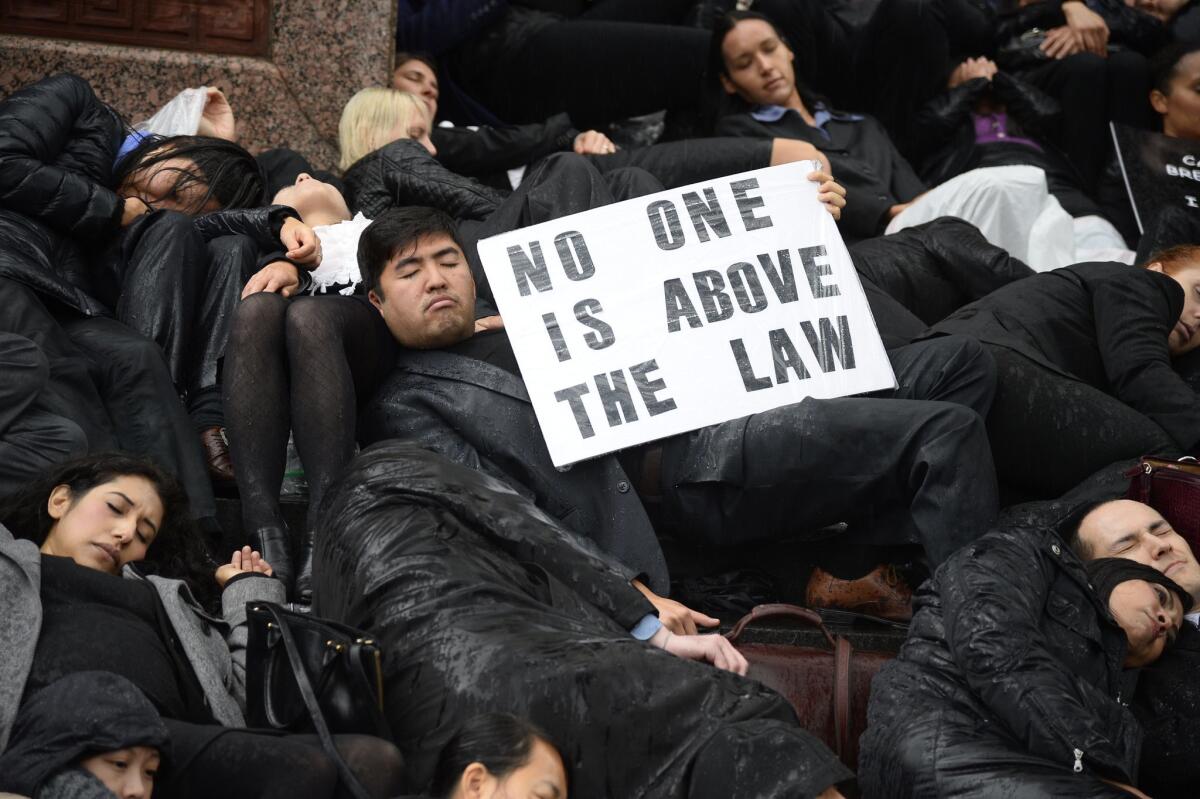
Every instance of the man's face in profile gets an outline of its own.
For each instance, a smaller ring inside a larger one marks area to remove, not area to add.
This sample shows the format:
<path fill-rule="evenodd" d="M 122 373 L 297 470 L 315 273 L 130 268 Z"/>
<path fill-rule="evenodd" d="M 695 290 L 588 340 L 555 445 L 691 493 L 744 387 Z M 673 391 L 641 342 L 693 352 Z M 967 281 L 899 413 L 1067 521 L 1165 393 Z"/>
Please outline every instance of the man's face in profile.
<path fill-rule="evenodd" d="M 442 234 L 419 237 L 415 243 L 396 252 L 388 261 L 380 277 L 379 289 L 370 291 L 369 299 L 379 310 L 394 337 L 403 346 L 418 349 L 435 349 L 448 346 L 470 337 L 474 330 L 475 284 L 464 253 L 450 236 Z"/>
<path fill-rule="evenodd" d="M 1084 517 L 1079 528 L 1079 539 L 1089 549 L 1088 559 L 1111 557 L 1127 558 L 1152 567 L 1171 578 L 1195 598 L 1200 598 L 1200 567 L 1188 544 L 1157 511 L 1145 504 L 1129 500 L 1118 500 L 1098 506 Z"/>

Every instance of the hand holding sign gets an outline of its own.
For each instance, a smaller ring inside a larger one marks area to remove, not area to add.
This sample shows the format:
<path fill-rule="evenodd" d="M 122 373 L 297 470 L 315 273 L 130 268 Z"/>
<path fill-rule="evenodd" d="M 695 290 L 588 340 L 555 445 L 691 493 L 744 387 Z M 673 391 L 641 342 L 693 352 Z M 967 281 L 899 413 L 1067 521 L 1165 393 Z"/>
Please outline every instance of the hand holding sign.
<path fill-rule="evenodd" d="M 858 280 L 832 218 L 844 204 L 844 191 L 825 174 L 811 176 L 815 163 L 803 162 L 746 173 L 615 204 L 494 237 L 479 243 L 479 251 L 554 463 L 560 466 L 659 438 L 800 401 L 807 396 L 842 396 L 894 386 L 894 378 Z"/>

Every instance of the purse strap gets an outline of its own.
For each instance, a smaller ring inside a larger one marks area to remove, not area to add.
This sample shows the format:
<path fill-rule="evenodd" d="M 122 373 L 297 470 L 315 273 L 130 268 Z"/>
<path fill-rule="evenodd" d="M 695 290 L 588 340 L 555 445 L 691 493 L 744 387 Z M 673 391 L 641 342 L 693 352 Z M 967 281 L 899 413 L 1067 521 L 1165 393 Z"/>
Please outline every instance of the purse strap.
<path fill-rule="evenodd" d="M 277 627 L 286 650 L 292 673 L 325 753 L 334 761 L 343 784 L 355 799 L 372 799 L 371 795 L 343 759 L 334 742 L 316 696 L 288 622 L 277 606 L 264 602 L 262 606 L 267 610 Z"/>
<path fill-rule="evenodd" d="M 848 758 L 854 744 L 851 731 L 851 663 L 853 647 L 849 640 L 842 636 L 837 636 L 834 654 L 834 709 L 834 731 L 837 754 L 844 763 L 852 762 Z"/>

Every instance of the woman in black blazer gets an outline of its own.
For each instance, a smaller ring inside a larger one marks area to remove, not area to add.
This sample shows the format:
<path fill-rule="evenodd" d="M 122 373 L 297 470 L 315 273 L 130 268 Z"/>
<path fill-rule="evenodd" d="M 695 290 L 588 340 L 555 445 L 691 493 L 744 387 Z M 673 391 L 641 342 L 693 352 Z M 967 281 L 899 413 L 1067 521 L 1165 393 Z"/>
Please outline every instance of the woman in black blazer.
<path fill-rule="evenodd" d="M 932 328 L 932 334 L 965 334 L 983 341 L 993 353 L 1000 371 L 997 395 L 987 420 L 999 477 L 1006 486 L 1033 497 L 1057 496 L 1100 468 L 1120 460 L 1147 454 L 1179 455 L 1200 450 L 1200 397 L 1172 366 L 1174 359 L 1200 346 L 1200 246 L 1180 246 L 1157 253 L 1143 269 L 1116 263 L 1082 263 L 1016 281 L 955 312 Z"/>

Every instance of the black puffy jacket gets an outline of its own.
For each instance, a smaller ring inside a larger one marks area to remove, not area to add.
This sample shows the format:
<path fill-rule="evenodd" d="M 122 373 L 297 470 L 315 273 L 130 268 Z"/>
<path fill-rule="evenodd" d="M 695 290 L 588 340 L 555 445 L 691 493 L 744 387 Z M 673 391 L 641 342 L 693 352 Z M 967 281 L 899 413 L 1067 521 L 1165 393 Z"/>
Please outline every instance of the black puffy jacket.
<path fill-rule="evenodd" d="M 63 74 L 45 78 L 16 92 L 0 102 L 0 278 L 11 278 L 86 315 L 107 314 L 106 306 L 120 291 L 114 276 L 120 272 L 109 261 L 118 254 L 111 246 L 121 230 L 123 199 L 111 188 L 114 164 L 125 130 L 116 112 L 97 98 L 90 85 L 77 75 Z M 280 250 L 279 233 L 284 217 L 299 215 L 283 205 L 258 208 L 222 210 L 195 219 L 196 228 L 205 240 L 236 234 L 248 235 L 264 254 Z"/>
<path fill-rule="evenodd" d="M 1134 673 L 1122 669 L 1127 637 L 1089 587 L 1082 563 L 1051 530 L 1016 528 L 991 532 L 957 552 L 919 589 L 909 634 L 898 658 L 885 666 L 872 684 L 868 729 L 862 738 L 859 777 L 866 796 L 883 797 L 932 795 L 1021 796 L 1010 781 L 1049 771 L 1078 777 L 1081 797 L 1096 776 L 1134 784 L 1142 740 L 1142 731 L 1125 705 L 1132 692 Z"/>
<path fill-rule="evenodd" d="M 123 125 L 113 110 L 98 100 L 88 83 L 75 75 L 56 75 L 23 88 L 0 102 L 0 277 L 11 278 L 90 316 L 104 311 L 102 304 L 92 297 L 92 283 L 85 253 L 103 249 L 120 228 L 123 200 L 110 189 L 113 161 L 123 136 Z"/>
<path fill-rule="evenodd" d="M 350 208 L 372 219 L 391 206 L 416 205 L 434 207 L 460 220 L 483 220 L 500 205 L 506 195 L 472 179 L 451 172 L 435 160 L 419 142 L 414 140 L 397 140 L 365 156 L 353 164 L 344 174 L 345 197 Z"/>

